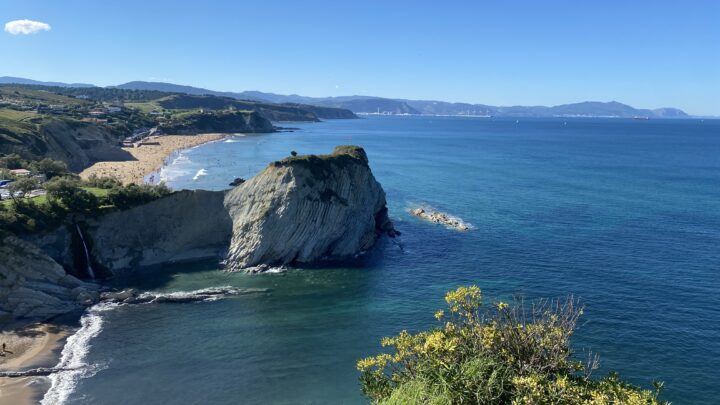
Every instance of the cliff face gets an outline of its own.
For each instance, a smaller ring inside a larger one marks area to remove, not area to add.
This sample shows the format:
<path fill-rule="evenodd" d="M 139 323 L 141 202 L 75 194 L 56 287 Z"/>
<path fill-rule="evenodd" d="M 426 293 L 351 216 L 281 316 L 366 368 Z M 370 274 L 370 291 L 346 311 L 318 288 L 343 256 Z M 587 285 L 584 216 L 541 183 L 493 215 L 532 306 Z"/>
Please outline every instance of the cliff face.
<path fill-rule="evenodd" d="M 355 146 L 337 147 L 331 155 L 291 157 L 271 164 L 258 175 L 229 192 L 224 202 L 233 220 L 233 235 L 227 259 L 227 267 L 232 270 L 238 270 L 262 264 L 273 265 L 316 262 L 322 259 L 345 259 L 370 248 L 381 233 L 392 230 L 392 225 L 388 219 L 384 192 L 370 170 L 367 157 L 363 149 Z"/>
<path fill-rule="evenodd" d="M 238 270 L 262 264 L 314 263 L 324 259 L 345 259 L 372 247 L 379 235 L 385 232 L 394 233 L 385 208 L 385 194 L 372 174 L 364 149 L 357 147 L 337 147 L 331 155 L 294 157 L 273 163 L 250 180 L 227 192 L 195 191 L 182 191 L 148 204 L 85 222 L 86 234 L 94 262 L 112 272 L 152 265 L 205 258 L 227 258 L 227 269 Z M 58 253 L 57 239 L 46 237 L 48 249 Z"/>
<path fill-rule="evenodd" d="M 215 132 L 220 133 L 267 133 L 275 130 L 271 122 L 256 111 L 233 111 L 229 112 L 215 112 L 211 114 L 201 113 L 193 113 L 187 114 L 181 118 L 160 126 L 165 133 L 176 134 L 186 134 L 209 133 Z"/>
<path fill-rule="evenodd" d="M 88 123 L 52 118 L 48 118 L 34 123 L 22 123 L 24 126 L 6 130 L 0 122 L 0 154 L 16 153 L 27 159 L 50 158 L 63 161 L 74 171 L 79 171 L 95 162 L 103 160 L 113 161 L 128 160 L 133 157 L 118 147 L 117 140 L 107 129 Z"/>
<path fill-rule="evenodd" d="M 85 283 L 70 275 L 56 262 L 42 251 L 32 244 L 9 235 L 0 242 L 0 320 L 5 321 L 20 318 L 46 319 L 59 314 L 75 310 L 94 303 L 98 300 L 97 285 Z"/>
<path fill-rule="evenodd" d="M 91 246 L 91 254 L 95 262 L 113 273 L 132 268 L 157 265 L 165 263 L 208 258 L 222 258 L 227 251 L 232 231 L 232 222 L 223 205 L 225 192 L 198 191 L 181 191 L 147 204 L 107 215 L 95 221 L 87 221 L 87 238 Z"/>

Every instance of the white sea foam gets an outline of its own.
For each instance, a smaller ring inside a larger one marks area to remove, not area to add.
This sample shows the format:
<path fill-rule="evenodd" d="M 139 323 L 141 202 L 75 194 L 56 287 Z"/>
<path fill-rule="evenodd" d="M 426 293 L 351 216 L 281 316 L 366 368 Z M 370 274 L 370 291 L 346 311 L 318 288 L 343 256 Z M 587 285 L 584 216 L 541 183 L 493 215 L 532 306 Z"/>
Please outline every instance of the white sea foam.
<path fill-rule="evenodd" d="M 65 403 L 80 379 L 91 377 L 104 368 L 103 364 L 87 364 L 86 359 L 90 346 L 90 341 L 101 333 L 103 322 L 102 313 L 118 306 L 117 304 L 101 303 L 87 309 L 81 320 L 81 327 L 77 332 L 68 338 L 62 351 L 60 360 L 56 368 L 63 370 L 49 375 L 51 386 L 41 401 L 41 405 L 55 405 Z"/>
<path fill-rule="evenodd" d="M 198 171 L 192 179 L 193 181 L 197 181 L 199 178 L 207 175 L 207 171 L 203 168 Z"/>

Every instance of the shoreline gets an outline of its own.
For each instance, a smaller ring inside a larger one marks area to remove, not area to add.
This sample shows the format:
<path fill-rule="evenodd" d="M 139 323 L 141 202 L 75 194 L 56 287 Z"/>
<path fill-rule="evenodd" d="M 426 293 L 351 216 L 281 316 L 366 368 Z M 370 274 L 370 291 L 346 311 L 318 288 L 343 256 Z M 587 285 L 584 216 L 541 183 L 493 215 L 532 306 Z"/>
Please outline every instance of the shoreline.
<path fill-rule="evenodd" d="M 0 371 L 22 371 L 35 368 L 56 366 L 67 339 L 74 333 L 76 328 L 62 324 L 49 323 L 35 323 L 21 327 L 4 330 L 0 333 L 0 343 L 5 343 L 7 351 L 4 356 L 0 356 Z M 0 405 L 9 404 L 17 405 L 38 404 L 50 387 L 50 383 L 46 376 L 28 376 L 26 377 L 0 377 Z"/>
<path fill-rule="evenodd" d="M 194 135 L 164 135 L 151 137 L 147 139 L 159 144 L 152 145 L 143 145 L 139 147 L 123 147 L 122 149 L 131 155 L 135 160 L 117 161 L 105 161 L 97 162 L 79 173 L 80 177 L 85 180 L 94 174 L 99 177 L 113 177 L 117 179 L 124 185 L 132 184 L 144 184 L 147 177 L 158 173 L 161 168 L 166 165 L 169 157 L 183 150 L 226 138 L 230 134 L 212 133 Z M 158 182 L 152 181 L 153 185 Z"/>

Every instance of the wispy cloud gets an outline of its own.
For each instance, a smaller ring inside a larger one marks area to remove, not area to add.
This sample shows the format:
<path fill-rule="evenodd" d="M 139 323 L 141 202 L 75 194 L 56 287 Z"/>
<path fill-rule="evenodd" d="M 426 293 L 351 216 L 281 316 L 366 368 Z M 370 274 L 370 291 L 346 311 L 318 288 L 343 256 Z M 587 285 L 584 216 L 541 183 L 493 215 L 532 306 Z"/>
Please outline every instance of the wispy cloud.
<path fill-rule="evenodd" d="M 36 33 L 42 31 L 48 31 L 52 28 L 49 24 L 37 21 L 30 20 L 26 19 L 16 20 L 8 22 L 5 25 L 4 30 L 9 33 L 13 35 L 26 35 Z"/>

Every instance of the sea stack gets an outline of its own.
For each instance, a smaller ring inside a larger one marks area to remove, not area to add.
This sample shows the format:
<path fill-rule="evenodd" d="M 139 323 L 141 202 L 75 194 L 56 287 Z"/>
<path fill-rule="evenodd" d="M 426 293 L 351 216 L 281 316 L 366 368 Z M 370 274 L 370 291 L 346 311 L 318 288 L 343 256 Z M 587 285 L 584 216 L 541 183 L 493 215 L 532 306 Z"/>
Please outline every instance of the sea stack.
<path fill-rule="evenodd" d="M 371 172 L 365 151 L 359 146 L 339 146 L 329 155 L 294 156 L 274 162 L 253 178 L 228 192 L 225 199 L 225 205 L 233 221 L 233 235 L 227 258 L 227 270 L 246 270 L 255 266 L 315 263 L 324 260 L 346 259 L 370 248 L 383 232 L 395 237 L 396 232 L 387 215 L 385 193 Z"/>

